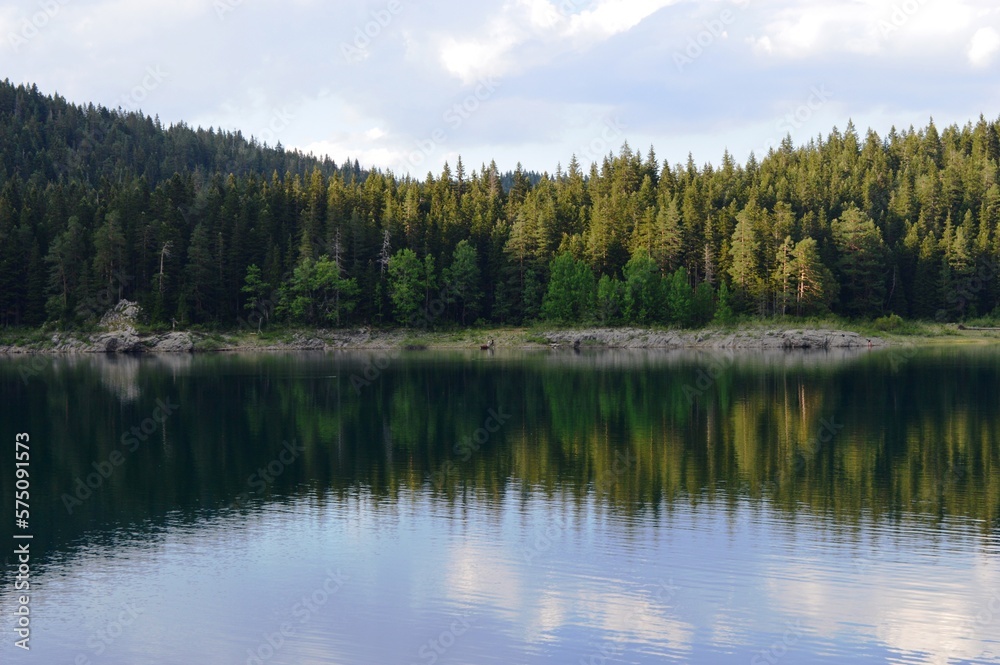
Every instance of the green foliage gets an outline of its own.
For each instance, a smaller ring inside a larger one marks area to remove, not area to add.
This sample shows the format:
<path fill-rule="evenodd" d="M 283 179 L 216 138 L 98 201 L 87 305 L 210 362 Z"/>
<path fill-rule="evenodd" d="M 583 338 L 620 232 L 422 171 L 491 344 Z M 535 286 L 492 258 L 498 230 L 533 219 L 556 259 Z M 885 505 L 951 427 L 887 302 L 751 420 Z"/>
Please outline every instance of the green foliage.
<path fill-rule="evenodd" d="M 716 311 L 715 296 L 715 291 L 711 284 L 707 282 L 700 282 L 694 292 L 694 296 L 692 306 L 692 318 L 691 325 L 696 326 L 704 326 L 711 322 L 715 316 Z"/>
<path fill-rule="evenodd" d="M 870 218 L 858 209 L 851 207 L 831 224 L 835 246 L 838 252 L 836 267 L 839 275 L 838 281 L 841 287 L 841 297 L 844 314 L 857 317 L 881 311 L 885 298 L 887 273 L 885 260 L 887 254 L 881 232 Z"/>
<path fill-rule="evenodd" d="M 616 323 L 621 320 L 624 304 L 624 285 L 620 280 L 614 279 L 606 275 L 602 275 L 597 285 L 596 308 L 597 317 L 600 322 L 605 324 Z"/>
<path fill-rule="evenodd" d="M 735 288 L 747 306 L 761 296 L 763 291 L 763 282 L 759 267 L 760 261 L 761 244 L 757 234 L 762 225 L 760 218 L 762 214 L 755 201 L 737 215 L 737 223 L 731 239 L 730 251 L 732 262 L 729 271 Z"/>
<path fill-rule="evenodd" d="M 551 321 L 566 323 L 588 321 L 593 315 L 595 291 L 594 275 L 584 261 L 575 260 L 570 253 L 561 253 L 553 259 L 550 268 L 550 279 L 542 310 L 545 318 Z"/>
<path fill-rule="evenodd" d="M 425 276 L 424 267 L 414 251 L 404 248 L 391 257 L 389 264 L 389 279 L 390 297 L 397 322 L 403 325 L 411 324 L 418 318 L 418 314 L 425 299 Z"/>
<path fill-rule="evenodd" d="M 625 292 L 624 297 L 624 312 L 626 320 L 630 323 L 647 324 L 657 319 L 663 319 L 663 305 L 662 300 L 663 290 L 662 279 L 657 265 L 644 249 L 640 249 L 625 266 L 624 271 Z"/>
<path fill-rule="evenodd" d="M 794 302 L 796 314 L 805 315 L 824 313 L 836 298 L 839 287 L 831 272 L 823 263 L 819 254 L 817 242 L 812 238 L 805 238 L 797 244 L 791 254 L 791 283 L 795 290 Z"/>
<path fill-rule="evenodd" d="M 670 277 L 666 300 L 670 321 L 684 327 L 692 326 L 695 320 L 694 311 L 694 292 L 690 284 L 687 271 L 683 266 Z"/>
<path fill-rule="evenodd" d="M 605 323 L 698 325 L 710 318 L 726 321 L 738 314 L 875 318 L 889 311 L 908 318 L 967 320 L 1000 307 L 1000 177 L 998 173 L 1000 121 L 980 120 L 973 125 L 859 137 L 853 126 L 796 149 L 790 143 L 761 161 L 738 165 L 726 154 L 720 167 L 656 164 L 624 147 L 585 174 L 575 160 L 554 176 L 529 172 L 501 173 L 493 163 L 470 173 L 462 165 L 416 181 L 261 145 L 238 134 L 163 126 L 145 116 L 71 104 L 31 87 L 0 84 L 0 326 L 85 326 L 122 298 L 138 301 L 152 316 L 151 325 L 231 326 L 250 312 L 256 323 L 330 325 L 430 320 L 448 323 L 525 324 L 543 316 L 573 322 L 595 317 Z M 564 255 L 590 270 L 591 297 L 582 305 L 582 287 L 562 273 L 571 266 L 553 260 Z M 712 307 L 705 283 L 720 285 Z M 277 291 L 283 306 L 271 313 L 270 300 Z M 684 267 L 687 288 L 675 276 Z"/>
<path fill-rule="evenodd" d="M 247 269 L 243 287 L 241 291 L 246 297 L 244 309 L 255 314 L 253 318 L 257 318 L 257 327 L 259 332 L 263 323 L 269 319 L 270 309 L 267 302 L 268 295 L 270 291 L 270 285 L 263 280 L 260 268 L 252 263 Z"/>
<path fill-rule="evenodd" d="M 889 332 L 896 331 L 902 327 L 904 323 L 904 320 L 896 314 L 891 314 L 891 315 L 880 317 L 874 320 L 872 324 L 875 329 L 882 332 Z"/>
<path fill-rule="evenodd" d="M 354 310 L 359 289 L 354 279 L 345 279 L 335 261 L 324 255 L 316 260 L 304 258 L 296 268 L 292 277 L 283 290 L 279 307 L 279 312 L 287 313 L 293 321 L 312 325 L 331 324 L 338 326 L 343 325 L 346 315 Z"/>
<path fill-rule="evenodd" d="M 713 320 L 717 323 L 723 325 L 727 325 L 733 322 L 734 318 L 734 314 L 730 302 L 731 297 L 729 289 L 725 281 L 722 281 L 719 288 L 717 301 Z"/>
<path fill-rule="evenodd" d="M 479 284 L 480 278 L 477 252 L 474 246 L 466 240 L 462 240 L 457 245 L 453 254 L 451 266 L 446 270 L 445 280 L 453 300 L 459 307 L 459 318 L 462 325 L 466 324 L 467 318 L 473 318 L 478 314 L 482 295 Z"/>

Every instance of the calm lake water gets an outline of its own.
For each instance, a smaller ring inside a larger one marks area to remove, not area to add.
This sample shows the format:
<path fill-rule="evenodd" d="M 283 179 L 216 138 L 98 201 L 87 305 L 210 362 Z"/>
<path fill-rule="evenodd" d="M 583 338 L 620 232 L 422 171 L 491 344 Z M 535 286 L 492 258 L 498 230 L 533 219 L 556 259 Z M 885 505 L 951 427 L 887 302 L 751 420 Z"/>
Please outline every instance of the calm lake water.
<path fill-rule="evenodd" d="M 346 354 L 10 359 L 0 360 L 0 423 L 3 432 L 0 609 L 0 662 L 45 664 L 344 664 L 375 665 L 516 663 L 1000 663 L 1000 348 L 845 353 L 709 354 L 650 352 L 460 353 Z M 31 653 L 15 648 L 13 578 L 14 434 L 31 434 Z"/>

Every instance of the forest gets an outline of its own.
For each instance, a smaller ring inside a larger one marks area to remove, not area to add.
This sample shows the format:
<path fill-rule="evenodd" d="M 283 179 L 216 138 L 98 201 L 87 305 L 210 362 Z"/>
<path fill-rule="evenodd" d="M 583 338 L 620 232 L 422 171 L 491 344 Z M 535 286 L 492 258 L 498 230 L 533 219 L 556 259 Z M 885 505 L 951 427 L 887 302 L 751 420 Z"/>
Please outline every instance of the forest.
<path fill-rule="evenodd" d="M 852 122 L 797 147 L 788 136 L 777 149 L 738 165 L 727 150 L 718 165 L 661 161 L 651 146 L 644 155 L 627 145 L 586 168 L 572 155 L 552 173 L 517 169 L 503 174 L 494 162 L 469 170 L 460 160 L 420 179 L 270 146 L 229 131 L 162 125 L 158 118 L 91 105 L 81 106 L 29 86 L 0 82 L 0 327 L 85 328 L 122 298 L 139 302 L 151 325 L 223 328 L 299 325 L 316 327 L 521 325 L 541 321 L 564 325 L 597 323 L 689 327 L 749 318 L 835 316 L 858 321 L 893 315 L 909 319 L 960 321 L 991 314 L 1000 306 L 1000 121 L 984 119 L 938 130 L 932 119 L 922 128 L 860 135 Z"/>

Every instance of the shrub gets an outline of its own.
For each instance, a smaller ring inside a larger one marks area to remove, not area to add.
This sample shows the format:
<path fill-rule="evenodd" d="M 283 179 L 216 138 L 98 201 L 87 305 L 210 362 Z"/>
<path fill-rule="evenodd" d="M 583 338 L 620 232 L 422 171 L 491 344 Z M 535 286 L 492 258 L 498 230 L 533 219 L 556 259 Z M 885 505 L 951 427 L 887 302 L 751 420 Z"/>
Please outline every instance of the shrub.
<path fill-rule="evenodd" d="M 897 314 L 893 313 L 893 314 L 876 319 L 873 323 L 874 329 L 884 332 L 894 331 L 899 329 L 904 324 L 904 320 Z"/>

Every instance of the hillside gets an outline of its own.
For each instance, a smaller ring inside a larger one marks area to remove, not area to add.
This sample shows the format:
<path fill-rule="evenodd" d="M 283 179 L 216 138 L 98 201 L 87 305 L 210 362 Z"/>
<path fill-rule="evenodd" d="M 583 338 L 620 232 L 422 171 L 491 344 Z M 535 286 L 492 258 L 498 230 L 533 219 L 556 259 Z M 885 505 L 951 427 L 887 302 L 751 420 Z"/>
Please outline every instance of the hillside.
<path fill-rule="evenodd" d="M 645 156 L 626 145 L 586 173 L 571 155 L 552 156 L 568 165 L 552 174 L 502 173 L 492 164 L 470 171 L 460 162 L 419 181 L 262 145 L 239 134 L 160 124 L 155 118 L 86 106 L 4 81 L 0 96 L 0 326 L 86 326 L 122 297 L 139 302 L 152 324 L 262 327 L 278 322 L 317 326 L 484 323 L 515 325 L 543 318 L 552 322 L 692 326 L 740 314 L 806 316 L 828 313 L 867 319 L 894 313 L 905 318 L 959 320 L 993 312 L 998 304 L 1000 122 L 981 119 L 966 126 L 859 134 L 852 124 L 797 148 L 787 139 L 778 151 L 740 166 L 726 153 L 717 166 L 661 162 L 651 147 Z"/>

